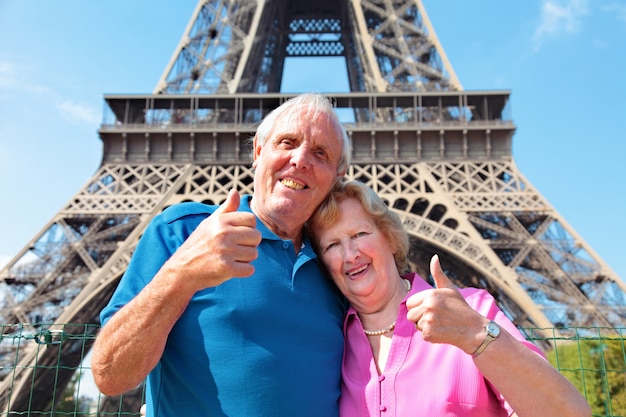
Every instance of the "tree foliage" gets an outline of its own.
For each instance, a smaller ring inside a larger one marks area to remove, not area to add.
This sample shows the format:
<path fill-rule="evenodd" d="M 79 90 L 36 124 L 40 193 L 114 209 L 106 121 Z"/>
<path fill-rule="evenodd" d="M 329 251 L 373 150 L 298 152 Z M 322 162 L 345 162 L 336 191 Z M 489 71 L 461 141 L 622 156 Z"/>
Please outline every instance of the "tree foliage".
<path fill-rule="evenodd" d="M 55 404 L 51 404 L 50 408 L 52 412 L 51 417 L 63 417 L 72 416 L 87 415 L 89 411 L 89 407 L 91 402 L 89 398 L 85 397 L 78 397 L 77 392 L 77 388 L 80 378 L 79 373 L 76 373 L 59 398 L 57 398 Z"/>
<path fill-rule="evenodd" d="M 547 355 L 549 360 L 564 376 L 568 378 L 585 397 L 592 408 L 594 416 L 626 416 L 626 353 L 623 338 L 596 338 L 590 339 L 581 339 L 573 341 L 560 342 Z"/>

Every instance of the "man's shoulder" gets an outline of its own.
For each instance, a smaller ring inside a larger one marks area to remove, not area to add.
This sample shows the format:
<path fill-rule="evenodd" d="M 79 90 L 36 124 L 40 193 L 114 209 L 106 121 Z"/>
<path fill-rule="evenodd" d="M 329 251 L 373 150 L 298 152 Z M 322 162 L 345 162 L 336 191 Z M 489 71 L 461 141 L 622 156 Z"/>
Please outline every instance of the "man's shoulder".
<path fill-rule="evenodd" d="M 181 220 L 200 217 L 201 218 L 206 218 L 216 210 L 219 206 L 217 205 L 213 205 L 197 202 L 184 202 L 175 204 L 166 208 L 158 217 L 163 223 L 172 223 Z"/>

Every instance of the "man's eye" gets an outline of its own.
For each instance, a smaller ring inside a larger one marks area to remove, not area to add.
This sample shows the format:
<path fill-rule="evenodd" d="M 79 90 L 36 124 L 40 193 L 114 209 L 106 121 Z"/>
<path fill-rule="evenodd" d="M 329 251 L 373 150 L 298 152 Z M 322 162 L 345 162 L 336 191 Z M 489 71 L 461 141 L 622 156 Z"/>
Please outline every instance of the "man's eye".
<path fill-rule="evenodd" d="M 290 138 L 284 138 L 280 140 L 280 145 L 287 147 L 293 147 L 295 144 L 295 140 Z"/>
<path fill-rule="evenodd" d="M 328 154 L 323 150 L 317 150 L 315 153 L 317 158 L 324 160 L 328 160 Z"/>

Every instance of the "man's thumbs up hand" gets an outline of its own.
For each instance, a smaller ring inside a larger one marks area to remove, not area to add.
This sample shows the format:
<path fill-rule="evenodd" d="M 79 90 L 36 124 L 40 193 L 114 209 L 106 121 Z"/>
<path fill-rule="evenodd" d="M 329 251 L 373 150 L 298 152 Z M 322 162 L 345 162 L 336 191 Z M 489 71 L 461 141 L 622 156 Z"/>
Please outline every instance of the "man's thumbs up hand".
<path fill-rule="evenodd" d="M 175 268 L 181 273 L 177 275 L 180 285 L 191 286 L 190 290 L 195 291 L 219 285 L 225 281 L 237 277 L 250 277 L 254 272 L 254 268 L 251 263 L 258 257 L 257 247 L 261 241 L 261 233 L 256 227 L 256 216 L 250 212 L 237 211 L 240 203 L 240 194 L 233 188 L 222 205 L 200 224 L 164 266 L 170 269 Z"/>
<path fill-rule="evenodd" d="M 239 192 L 235 189 L 231 189 L 226 199 L 220 206 L 212 215 L 224 213 L 235 212 L 238 210 L 240 202 L 240 197 Z"/>

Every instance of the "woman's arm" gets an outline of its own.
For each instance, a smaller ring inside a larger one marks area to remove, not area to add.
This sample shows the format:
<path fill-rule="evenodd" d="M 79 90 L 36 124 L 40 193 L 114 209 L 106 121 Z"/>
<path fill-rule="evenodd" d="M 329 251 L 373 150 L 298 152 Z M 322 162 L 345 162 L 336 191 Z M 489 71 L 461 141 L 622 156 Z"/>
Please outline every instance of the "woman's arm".
<path fill-rule="evenodd" d="M 474 363 L 487 380 L 501 393 L 519 417 L 540 417 L 549 416 L 572 417 L 591 417 L 591 409 L 585 399 L 571 383 L 546 360 L 508 332 L 501 327 L 499 336 L 474 358 Z M 431 261 L 431 273 L 438 288 L 421 292 L 410 297 L 407 301 L 408 319 L 415 322 L 426 341 L 434 343 L 445 343 L 455 345 L 469 355 L 475 352 L 485 339 L 486 335 L 485 326 L 490 320 L 473 309 L 443 272 L 436 254 Z"/>

